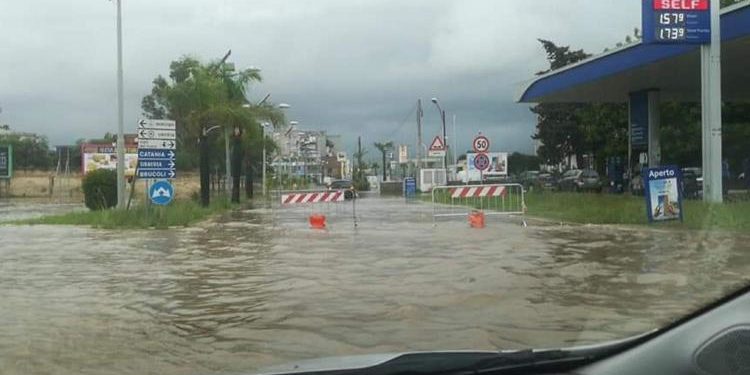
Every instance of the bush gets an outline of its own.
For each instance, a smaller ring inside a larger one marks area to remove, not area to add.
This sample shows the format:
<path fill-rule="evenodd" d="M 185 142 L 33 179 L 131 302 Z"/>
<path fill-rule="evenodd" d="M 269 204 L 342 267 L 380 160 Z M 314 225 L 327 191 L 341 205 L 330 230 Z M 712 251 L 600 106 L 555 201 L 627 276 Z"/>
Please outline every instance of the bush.
<path fill-rule="evenodd" d="M 95 211 L 114 207 L 117 203 L 117 175 L 115 170 L 110 170 L 100 169 L 87 173 L 82 182 L 82 189 L 84 193 L 86 207 Z"/>

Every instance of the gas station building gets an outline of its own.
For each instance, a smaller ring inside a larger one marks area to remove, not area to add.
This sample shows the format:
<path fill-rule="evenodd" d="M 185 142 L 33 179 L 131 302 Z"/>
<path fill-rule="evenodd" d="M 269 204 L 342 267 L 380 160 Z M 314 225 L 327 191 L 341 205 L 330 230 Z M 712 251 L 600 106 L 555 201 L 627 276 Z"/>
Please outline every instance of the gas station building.
<path fill-rule="evenodd" d="M 701 46 L 694 44 L 652 44 L 637 42 L 540 76 L 527 85 L 516 100 L 521 103 L 627 103 L 629 107 L 630 150 L 640 147 L 647 152 L 649 167 L 659 166 L 662 158 L 659 135 L 660 125 L 659 102 L 701 102 L 702 92 L 702 60 Z M 750 100 L 750 0 L 721 9 L 720 15 L 721 21 L 721 70 L 722 100 L 726 102 Z M 712 146 L 706 146 L 704 128 L 703 158 L 704 176 L 713 172 L 720 175 L 721 171 L 706 170 L 708 155 Z"/>

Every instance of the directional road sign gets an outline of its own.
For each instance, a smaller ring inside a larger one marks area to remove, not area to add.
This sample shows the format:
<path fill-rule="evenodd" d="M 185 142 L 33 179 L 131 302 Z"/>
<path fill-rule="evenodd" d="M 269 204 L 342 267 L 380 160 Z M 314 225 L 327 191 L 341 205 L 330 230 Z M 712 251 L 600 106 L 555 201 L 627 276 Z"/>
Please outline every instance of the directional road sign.
<path fill-rule="evenodd" d="M 137 177 L 145 179 L 171 179 L 176 177 L 176 151 L 176 125 L 174 121 L 168 120 L 144 120 L 138 121 L 138 152 Z"/>
<path fill-rule="evenodd" d="M 139 149 L 148 149 L 171 150 L 176 150 L 176 142 L 173 140 L 146 139 L 139 139 L 138 144 Z"/>
<path fill-rule="evenodd" d="M 144 139 L 163 139 L 172 140 L 176 139 L 176 134 L 175 130 L 170 130 L 148 129 L 140 129 L 138 132 L 138 136 L 139 140 Z"/>
<path fill-rule="evenodd" d="M 151 160 L 145 159 L 147 160 L 138 160 L 138 169 L 168 169 L 173 171 L 175 168 L 175 163 L 173 160 L 163 159 L 157 159 Z"/>
<path fill-rule="evenodd" d="M 169 170 L 167 169 L 137 169 L 137 177 L 143 179 L 172 179 L 176 177 L 176 173 L 174 169 Z"/>
<path fill-rule="evenodd" d="M 176 157 L 176 153 L 172 150 L 152 149 L 138 149 L 138 160 L 153 159 L 165 159 L 174 161 Z"/>
<path fill-rule="evenodd" d="M 138 122 L 138 129 L 149 129 L 172 130 L 176 130 L 176 122 L 171 120 L 157 120 L 143 119 Z"/>
<path fill-rule="evenodd" d="M 174 194 L 174 189 L 172 185 L 167 181 L 156 181 L 149 189 L 149 197 L 153 204 L 160 205 L 167 205 L 173 200 Z"/>

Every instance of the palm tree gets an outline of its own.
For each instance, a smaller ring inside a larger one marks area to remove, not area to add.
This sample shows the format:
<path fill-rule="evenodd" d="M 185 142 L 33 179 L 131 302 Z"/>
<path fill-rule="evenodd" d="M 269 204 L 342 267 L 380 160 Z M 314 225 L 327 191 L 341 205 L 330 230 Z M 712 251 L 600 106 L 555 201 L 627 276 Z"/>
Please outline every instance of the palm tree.
<path fill-rule="evenodd" d="M 375 142 L 374 145 L 381 153 L 382 155 L 383 177 L 383 181 L 386 181 L 387 177 L 386 174 L 387 170 L 386 165 L 386 155 L 387 151 L 393 148 L 393 141 L 389 141 L 385 143 L 377 142 Z"/>

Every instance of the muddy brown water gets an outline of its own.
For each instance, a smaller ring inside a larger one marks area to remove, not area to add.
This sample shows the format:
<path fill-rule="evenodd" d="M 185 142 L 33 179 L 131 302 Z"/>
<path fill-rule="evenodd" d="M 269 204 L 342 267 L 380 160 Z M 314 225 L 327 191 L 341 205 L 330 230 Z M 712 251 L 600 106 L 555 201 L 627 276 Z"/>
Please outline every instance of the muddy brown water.
<path fill-rule="evenodd" d="M 359 354 L 427 350 L 557 347 L 621 338 L 656 328 L 737 287 L 750 271 L 750 235 L 590 226 L 531 225 L 525 229 L 518 220 L 489 219 L 485 230 L 470 229 L 464 220 L 441 221 L 433 227 L 429 204 L 407 204 L 401 199 L 368 198 L 357 203 L 358 227 L 353 225 L 350 205 L 318 208 L 330 219 L 327 231 L 312 231 L 305 222 L 311 208 L 274 209 L 264 208 L 233 212 L 214 224 L 175 230 L 112 231 L 73 227 L 0 225 L 0 374 L 250 374 L 268 366 L 300 359 Z"/>

